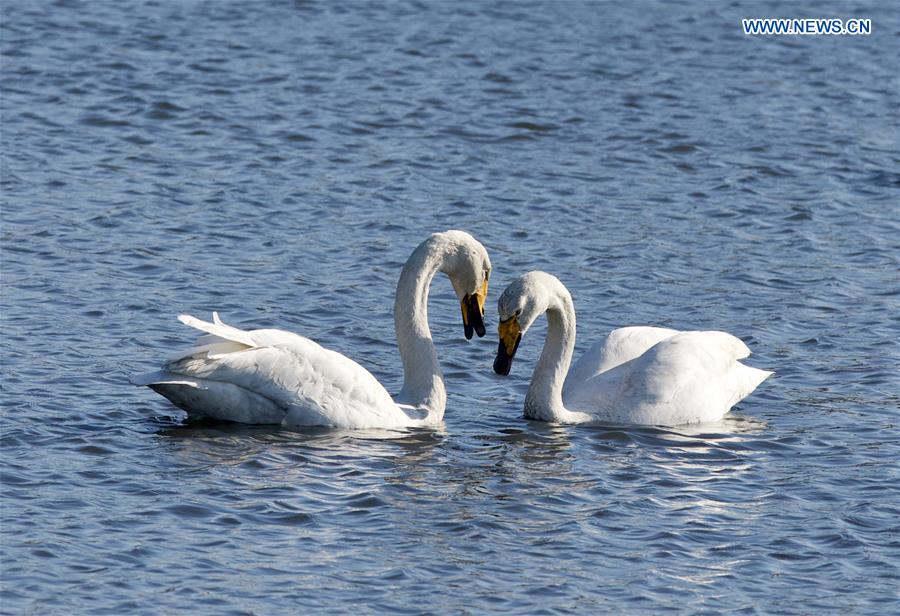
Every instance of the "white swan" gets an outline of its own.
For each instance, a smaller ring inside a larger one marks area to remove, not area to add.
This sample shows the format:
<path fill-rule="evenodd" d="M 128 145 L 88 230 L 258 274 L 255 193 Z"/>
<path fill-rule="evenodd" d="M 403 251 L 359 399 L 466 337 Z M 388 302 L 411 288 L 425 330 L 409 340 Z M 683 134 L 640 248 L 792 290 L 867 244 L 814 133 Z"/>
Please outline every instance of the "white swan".
<path fill-rule="evenodd" d="M 555 276 L 534 270 L 514 281 L 503 293 L 498 303 L 501 322 L 499 326 L 500 341 L 494 367 L 495 373 L 507 375 L 522 336 L 542 313 L 547 312 L 548 328 L 545 344 L 526 396 L 524 411 L 527 418 L 562 423 L 600 422 L 670 426 L 692 423 L 717 421 L 773 373 L 746 366 L 737 361 L 751 355 L 747 346 L 735 336 L 719 331 L 680 331 L 653 327 L 628 327 L 617 329 L 589 349 L 567 375 L 575 342 L 575 311 L 570 293 Z"/>
<path fill-rule="evenodd" d="M 241 330 L 222 323 L 215 312 L 212 324 L 183 314 L 178 318 L 185 324 L 208 333 L 200 337 L 195 346 L 168 361 L 162 370 L 132 378 L 134 385 L 147 385 L 195 418 L 208 418 L 246 423 L 347 428 L 387 428 L 432 425 L 442 421 L 446 403 L 446 390 L 427 321 L 427 305 L 430 282 L 438 271 L 448 275 L 461 302 L 466 337 L 471 339 L 473 332 L 484 335 L 483 312 L 491 266 L 486 249 L 470 235 L 460 230 L 433 234 L 413 251 L 402 271 L 396 291 L 394 317 L 398 345 L 404 369 L 404 386 L 395 401 L 370 372 L 344 355 L 331 351 L 300 335 L 276 329 Z"/>

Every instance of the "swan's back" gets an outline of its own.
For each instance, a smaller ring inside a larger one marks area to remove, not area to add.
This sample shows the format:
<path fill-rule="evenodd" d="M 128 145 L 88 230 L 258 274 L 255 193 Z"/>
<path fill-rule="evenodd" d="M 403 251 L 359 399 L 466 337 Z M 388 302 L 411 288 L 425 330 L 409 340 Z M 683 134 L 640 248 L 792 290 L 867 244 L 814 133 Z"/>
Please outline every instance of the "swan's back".
<path fill-rule="evenodd" d="M 746 345 L 737 338 L 724 332 L 706 331 L 702 332 L 681 332 L 663 339 L 638 356 L 572 386 L 565 398 L 567 408 L 587 412 L 604 421 L 655 425 L 675 425 L 720 420 L 731 407 L 749 394 L 772 373 L 743 365 L 738 360 L 749 356 L 750 352 Z"/>

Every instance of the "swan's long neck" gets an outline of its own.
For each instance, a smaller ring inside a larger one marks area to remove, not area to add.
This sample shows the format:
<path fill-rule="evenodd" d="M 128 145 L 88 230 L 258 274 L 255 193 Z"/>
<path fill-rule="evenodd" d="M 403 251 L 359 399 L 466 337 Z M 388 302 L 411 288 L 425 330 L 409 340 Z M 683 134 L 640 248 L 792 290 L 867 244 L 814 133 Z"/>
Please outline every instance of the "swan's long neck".
<path fill-rule="evenodd" d="M 547 421 L 563 421 L 568 413 L 563 404 L 562 395 L 563 386 L 572 358 L 576 334 L 576 324 L 574 307 L 570 294 L 560 283 L 560 288 L 551 288 L 551 296 L 546 312 L 548 324 L 547 335 L 539 361 L 533 373 L 531 382 L 525 399 L 525 417 Z"/>
<path fill-rule="evenodd" d="M 394 315 L 396 334 L 404 371 L 404 384 L 395 401 L 428 411 L 428 421 L 441 421 L 446 405 L 446 392 L 442 374 L 428 324 L 427 307 L 430 283 L 443 264 L 444 254 L 437 242 L 426 241 L 415 250 L 403 268 L 398 284 L 395 298 Z"/>

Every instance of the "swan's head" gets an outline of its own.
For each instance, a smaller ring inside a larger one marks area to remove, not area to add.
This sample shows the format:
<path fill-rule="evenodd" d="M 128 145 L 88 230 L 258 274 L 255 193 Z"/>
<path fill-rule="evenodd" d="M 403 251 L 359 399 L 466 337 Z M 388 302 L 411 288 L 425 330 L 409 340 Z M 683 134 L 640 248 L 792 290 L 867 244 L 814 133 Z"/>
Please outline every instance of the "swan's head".
<path fill-rule="evenodd" d="M 485 335 L 484 316 L 484 306 L 488 290 L 488 284 L 491 271 L 491 264 L 486 250 L 482 244 L 466 232 L 453 230 L 435 234 L 431 237 L 442 244 L 443 252 L 441 271 L 449 277 L 460 302 L 466 339 L 471 339 L 474 333 L 481 337 Z"/>
<path fill-rule="evenodd" d="M 493 367 L 496 374 L 509 375 L 512 361 L 522 337 L 540 315 L 547 311 L 552 297 L 552 290 L 563 285 L 554 276 L 540 271 L 532 271 L 514 280 L 504 291 L 498 301 L 499 322 L 499 343 L 497 355 Z"/>

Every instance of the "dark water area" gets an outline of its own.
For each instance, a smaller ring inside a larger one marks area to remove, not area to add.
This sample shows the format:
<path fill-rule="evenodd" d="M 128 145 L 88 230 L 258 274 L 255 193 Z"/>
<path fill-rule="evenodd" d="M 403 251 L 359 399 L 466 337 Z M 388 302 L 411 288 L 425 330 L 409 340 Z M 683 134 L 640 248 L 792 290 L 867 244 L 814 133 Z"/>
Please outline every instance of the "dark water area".
<path fill-rule="evenodd" d="M 0 6 L 2 258 L 2 456 L 0 611 L 5 614 L 568 613 L 896 613 L 900 566 L 898 475 L 898 277 L 900 186 L 898 135 L 900 9 L 891 2 L 737 3 L 187 1 L 97 2 L 21 0 Z M 450 392 L 445 422 L 439 430 L 349 432 L 185 423 L 184 414 L 150 391 L 129 386 L 128 376 L 151 369 L 194 337 L 174 316 L 218 311 L 229 324 L 294 330 L 359 361 L 396 392 L 402 376 L 391 316 L 396 279 L 409 253 L 429 232 L 465 228 L 486 244 L 494 265 L 485 340 L 465 341 L 452 285 L 440 278 L 432 288 L 429 317 Z M 523 420 L 521 403 L 543 339 L 543 324 L 524 341 L 510 377 L 492 374 L 497 296 L 514 277 L 534 268 L 554 273 L 570 288 L 578 311 L 578 352 L 613 327 L 638 324 L 730 331 L 751 346 L 749 364 L 778 372 L 720 423 L 682 428 L 561 427 Z M 859 17 L 873 20 L 871 36 L 744 36 L 741 17 Z"/>

